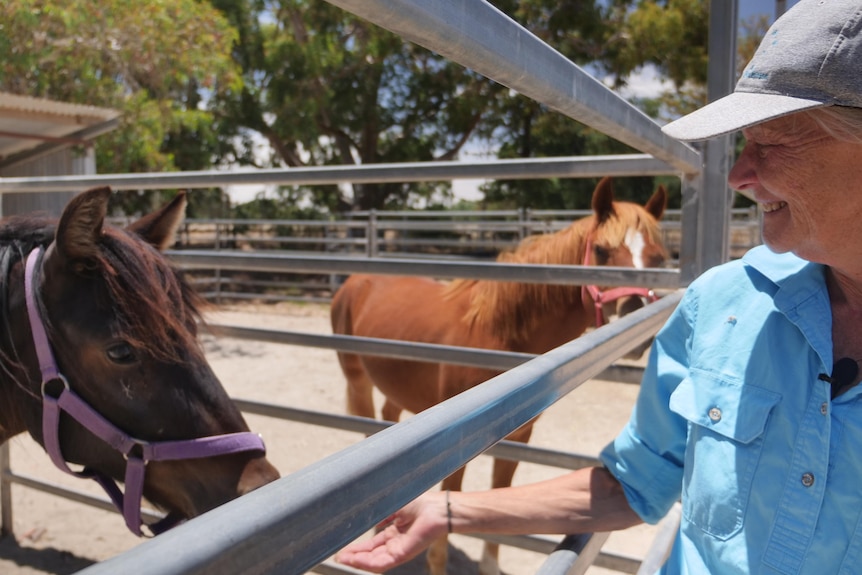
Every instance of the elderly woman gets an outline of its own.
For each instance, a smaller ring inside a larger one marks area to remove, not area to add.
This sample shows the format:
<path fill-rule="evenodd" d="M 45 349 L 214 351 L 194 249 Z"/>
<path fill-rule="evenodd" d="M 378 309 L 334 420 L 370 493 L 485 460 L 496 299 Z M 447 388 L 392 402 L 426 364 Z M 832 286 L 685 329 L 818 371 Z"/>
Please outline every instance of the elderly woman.
<path fill-rule="evenodd" d="M 441 533 L 570 533 L 617 530 L 643 522 L 655 523 L 681 498 L 684 514 L 674 548 L 661 573 L 770 573 L 858 573 L 862 555 L 862 386 L 857 387 L 862 349 L 862 114 L 862 2 L 845 0 L 802 0 L 774 24 L 732 94 L 664 127 L 667 134 L 683 140 L 701 140 L 741 130 L 747 143 L 729 176 L 729 185 L 754 197 L 763 210 L 763 245 L 738 260 L 712 269 L 690 285 L 683 300 L 655 339 L 637 403 L 626 427 L 601 454 L 603 467 L 583 469 L 545 482 L 480 493 L 427 493 L 396 513 L 391 523 L 371 540 L 351 544 L 338 555 L 340 562 L 380 572 L 416 556 Z"/>

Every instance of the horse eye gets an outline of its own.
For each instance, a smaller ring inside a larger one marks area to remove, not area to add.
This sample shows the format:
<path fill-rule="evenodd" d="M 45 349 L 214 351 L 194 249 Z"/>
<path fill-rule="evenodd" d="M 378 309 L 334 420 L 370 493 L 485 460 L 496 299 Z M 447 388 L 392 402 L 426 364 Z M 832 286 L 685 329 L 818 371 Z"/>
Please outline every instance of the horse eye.
<path fill-rule="evenodd" d="M 128 343 L 122 342 L 113 345 L 107 349 L 106 353 L 109 359 L 114 362 L 120 364 L 128 364 L 133 363 L 136 359 L 133 349 Z"/>
<path fill-rule="evenodd" d="M 610 251 L 600 246 L 595 246 L 594 249 L 597 262 L 602 263 L 606 262 L 610 257 Z"/>

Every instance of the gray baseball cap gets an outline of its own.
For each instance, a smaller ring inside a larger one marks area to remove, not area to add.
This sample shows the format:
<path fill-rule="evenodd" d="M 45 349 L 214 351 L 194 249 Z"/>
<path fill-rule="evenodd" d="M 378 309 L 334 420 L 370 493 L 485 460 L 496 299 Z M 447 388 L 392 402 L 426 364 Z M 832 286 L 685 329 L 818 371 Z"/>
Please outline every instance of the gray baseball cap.
<path fill-rule="evenodd" d="M 667 135 L 683 141 L 703 140 L 733 132 L 765 121 L 796 112 L 832 105 L 862 108 L 862 0 L 802 0 L 777 20 L 768 31 L 754 56 L 745 69 L 733 93 L 666 125 L 662 129 Z"/>

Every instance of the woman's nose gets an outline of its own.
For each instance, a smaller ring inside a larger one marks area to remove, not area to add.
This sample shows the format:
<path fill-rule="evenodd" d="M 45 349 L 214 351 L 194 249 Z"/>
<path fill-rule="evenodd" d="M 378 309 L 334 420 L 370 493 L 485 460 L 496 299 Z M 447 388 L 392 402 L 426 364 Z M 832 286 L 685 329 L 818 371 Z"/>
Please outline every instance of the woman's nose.
<path fill-rule="evenodd" d="M 752 144 L 747 143 L 739 157 L 734 164 L 730 171 L 728 178 L 728 182 L 731 188 L 735 190 L 743 190 L 753 186 L 756 183 L 757 177 L 755 168 L 757 156 L 756 146 Z"/>

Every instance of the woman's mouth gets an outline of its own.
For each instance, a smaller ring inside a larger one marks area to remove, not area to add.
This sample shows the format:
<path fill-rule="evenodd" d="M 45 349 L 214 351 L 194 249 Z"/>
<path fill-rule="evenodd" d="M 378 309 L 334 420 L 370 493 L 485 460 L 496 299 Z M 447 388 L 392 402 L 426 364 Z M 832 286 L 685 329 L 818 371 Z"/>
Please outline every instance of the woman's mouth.
<path fill-rule="evenodd" d="M 760 204 L 764 212 L 767 213 L 773 212 L 781 209 L 787 206 L 787 203 L 783 201 L 776 202 L 767 202 Z"/>

